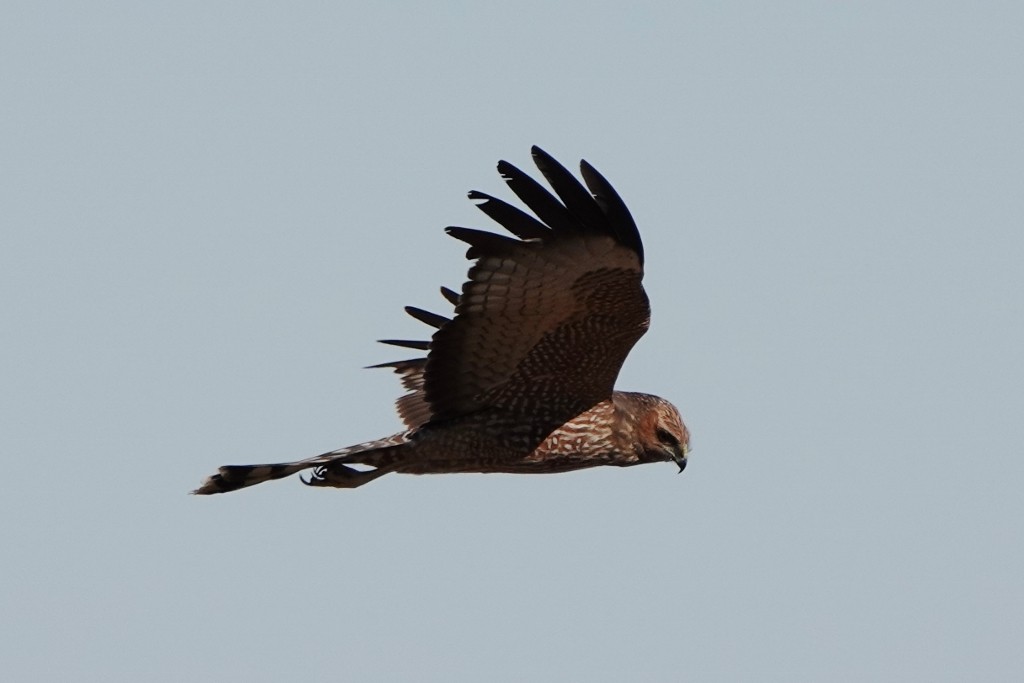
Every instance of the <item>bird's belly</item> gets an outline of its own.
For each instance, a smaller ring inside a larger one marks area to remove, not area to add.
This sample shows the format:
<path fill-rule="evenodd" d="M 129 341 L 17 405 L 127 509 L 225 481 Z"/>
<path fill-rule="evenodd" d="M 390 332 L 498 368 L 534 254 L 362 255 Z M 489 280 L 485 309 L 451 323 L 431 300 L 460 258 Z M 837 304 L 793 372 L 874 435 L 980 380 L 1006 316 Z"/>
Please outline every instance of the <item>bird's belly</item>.
<path fill-rule="evenodd" d="M 468 421 L 443 429 L 421 433 L 403 452 L 402 460 L 394 471 L 413 474 L 448 473 L 558 473 L 604 465 L 626 466 L 638 463 L 635 455 L 618 453 L 608 438 L 609 430 L 597 427 L 589 420 L 566 424 L 539 438 L 532 424 L 480 419 L 478 424 Z"/>
<path fill-rule="evenodd" d="M 564 445 L 553 449 L 547 441 L 537 448 L 530 451 L 499 443 L 475 443 L 470 447 L 444 448 L 440 447 L 416 448 L 418 452 L 397 467 L 395 471 L 412 474 L 453 473 L 550 473 L 565 472 L 604 465 L 628 466 L 637 463 L 636 457 L 619 455 L 603 450 L 572 449 Z"/>

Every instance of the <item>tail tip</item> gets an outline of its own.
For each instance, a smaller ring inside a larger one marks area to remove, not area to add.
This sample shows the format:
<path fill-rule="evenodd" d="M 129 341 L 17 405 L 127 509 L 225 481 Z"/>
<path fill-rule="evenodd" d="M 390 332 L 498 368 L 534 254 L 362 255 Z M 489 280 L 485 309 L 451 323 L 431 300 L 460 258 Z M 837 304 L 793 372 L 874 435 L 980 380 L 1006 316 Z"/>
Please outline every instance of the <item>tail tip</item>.
<path fill-rule="evenodd" d="M 233 489 L 225 484 L 227 483 L 220 473 L 207 477 L 199 487 L 191 491 L 189 495 L 208 495 L 225 492 Z"/>

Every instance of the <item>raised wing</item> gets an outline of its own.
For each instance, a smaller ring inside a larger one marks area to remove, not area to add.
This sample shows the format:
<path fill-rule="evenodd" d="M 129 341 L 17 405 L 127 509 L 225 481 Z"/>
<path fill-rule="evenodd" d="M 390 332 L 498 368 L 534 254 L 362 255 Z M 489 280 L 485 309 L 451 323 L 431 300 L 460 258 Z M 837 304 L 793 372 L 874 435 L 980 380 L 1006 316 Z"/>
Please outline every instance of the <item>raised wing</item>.
<path fill-rule="evenodd" d="M 414 308 L 406 309 L 414 317 L 437 328 L 430 342 L 384 341 L 389 344 L 429 350 L 426 358 L 383 364 L 396 370 L 411 393 L 399 400 L 398 410 L 410 429 L 485 409 L 498 409 L 515 415 L 570 418 L 610 396 L 624 358 L 649 325 L 650 308 L 642 285 L 643 249 L 635 223 L 622 200 L 608 182 L 585 161 L 580 164 L 585 187 L 553 158 L 535 146 L 532 157 L 558 197 L 508 162 L 500 162 L 497 168 L 513 191 L 537 217 L 478 191 L 469 195 L 485 213 L 520 239 L 454 226 L 446 232 L 470 245 L 467 257 L 476 261 L 460 294 L 441 290 L 455 308 L 454 320 Z"/>

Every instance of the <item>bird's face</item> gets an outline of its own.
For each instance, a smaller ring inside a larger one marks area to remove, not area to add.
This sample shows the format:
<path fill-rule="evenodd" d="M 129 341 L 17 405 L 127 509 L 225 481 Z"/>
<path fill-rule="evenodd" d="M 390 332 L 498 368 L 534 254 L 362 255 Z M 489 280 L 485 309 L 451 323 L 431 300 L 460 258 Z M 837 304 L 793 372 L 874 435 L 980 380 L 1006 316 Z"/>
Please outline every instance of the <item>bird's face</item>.
<path fill-rule="evenodd" d="M 657 419 L 654 430 L 655 446 L 664 455 L 663 459 L 673 461 L 678 465 L 680 473 L 685 469 L 690 448 L 690 435 L 675 406 L 663 400 L 657 411 Z"/>

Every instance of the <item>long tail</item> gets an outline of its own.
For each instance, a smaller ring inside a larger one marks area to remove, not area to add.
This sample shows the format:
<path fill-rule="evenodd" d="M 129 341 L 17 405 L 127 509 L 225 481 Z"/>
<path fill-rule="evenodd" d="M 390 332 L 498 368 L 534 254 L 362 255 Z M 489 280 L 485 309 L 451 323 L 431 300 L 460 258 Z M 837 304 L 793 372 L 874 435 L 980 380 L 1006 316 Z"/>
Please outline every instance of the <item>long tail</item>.
<path fill-rule="evenodd" d="M 386 438 L 354 445 L 295 462 L 271 464 L 221 466 L 217 473 L 210 476 L 192 494 L 203 495 L 229 492 L 268 481 L 286 477 L 306 469 L 315 468 L 314 475 L 308 484 L 319 486 L 330 486 L 351 488 L 372 480 L 388 472 L 390 468 L 362 471 L 347 467 L 343 463 L 361 463 L 364 458 L 372 462 L 373 458 L 368 458 L 371 452 L 395 448 L 408 442 L 408 433 L 399 433 Z"/>

